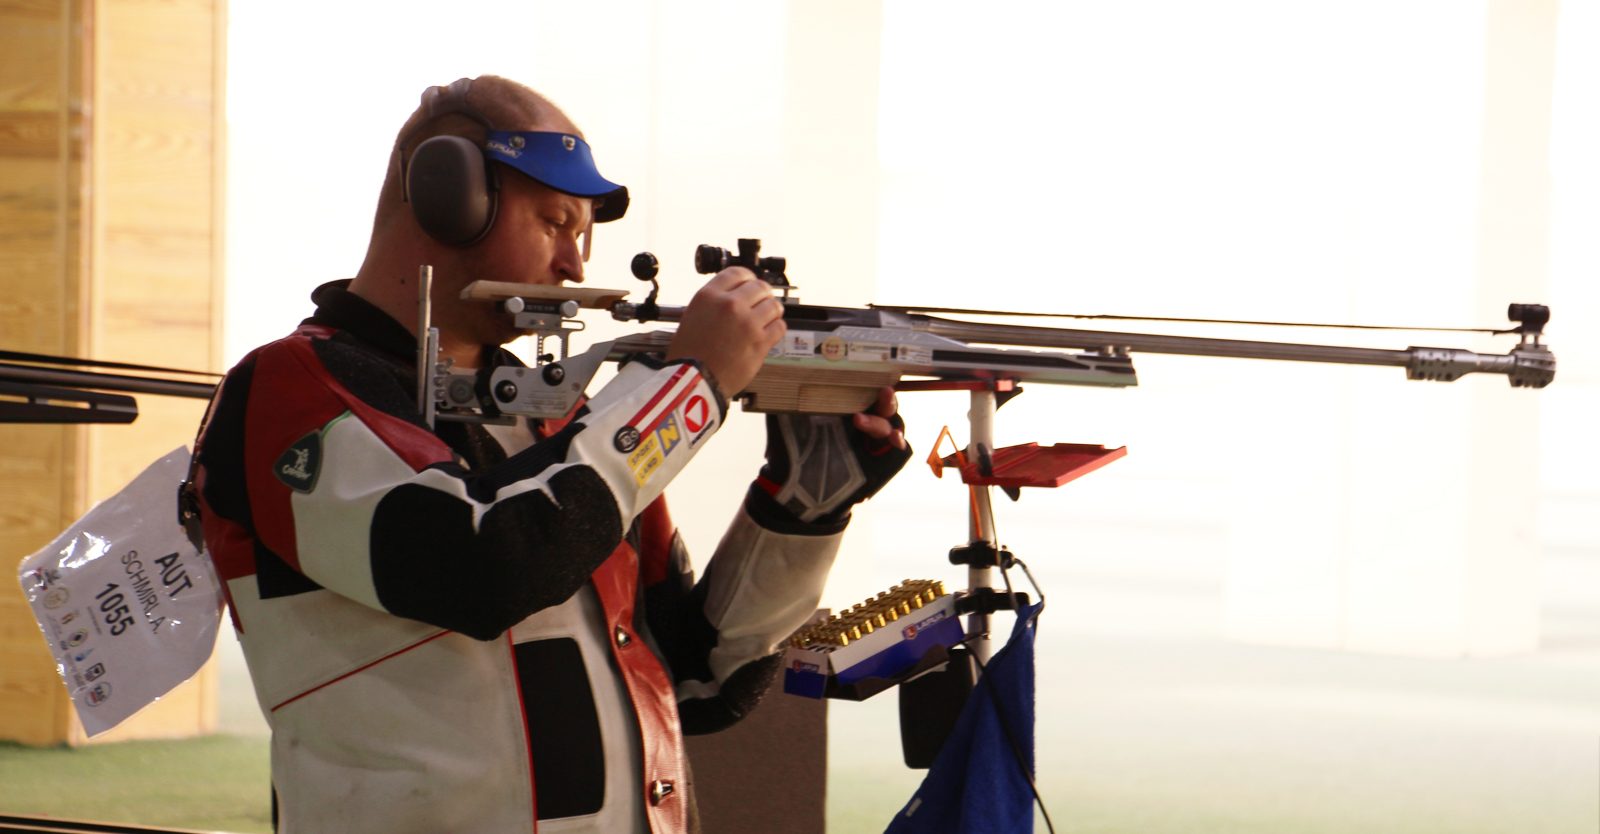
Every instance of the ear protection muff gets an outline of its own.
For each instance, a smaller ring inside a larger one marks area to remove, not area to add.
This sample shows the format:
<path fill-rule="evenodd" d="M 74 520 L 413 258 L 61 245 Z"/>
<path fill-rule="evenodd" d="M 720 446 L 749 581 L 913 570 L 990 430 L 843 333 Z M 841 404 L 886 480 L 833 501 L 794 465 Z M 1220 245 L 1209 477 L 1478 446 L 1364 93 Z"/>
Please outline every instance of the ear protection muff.
<path fill-rule="evenodd" d="M 477 144 L 461 136 L 443 135 L 424 140 L 407 158 L 406 142 L 427 123 L 447 115 L 462 115 L 483 125 L 488 130 L 496 129 L 489 119 L 468 105 L 465 100 L 473 79 L 460 78 L 448 87 L 431 87 L 423 94 L 422 101 L 425 116 L 414 129 L 396 140 L 404 200 L 409 203 L 420 227 L 434 239 L 451 246 L 466 247 L 481 241 L 492 228 L 497 214 L 499 184 L 498 173 Z"/>
<path fill-rule="evenodd" d="M 486 165 L 483 154 L 474 143 L 464 137 L 445 135 L 431 138 L 422 143 L 412 155 L 406 172 L 406 195 L 419 226 L 432 237 L 443 243 L 460 247 L 470 246 L 485 237 L 492 226 L 498 209 L 497 187 L 491 187 L 492 166 Z"/>

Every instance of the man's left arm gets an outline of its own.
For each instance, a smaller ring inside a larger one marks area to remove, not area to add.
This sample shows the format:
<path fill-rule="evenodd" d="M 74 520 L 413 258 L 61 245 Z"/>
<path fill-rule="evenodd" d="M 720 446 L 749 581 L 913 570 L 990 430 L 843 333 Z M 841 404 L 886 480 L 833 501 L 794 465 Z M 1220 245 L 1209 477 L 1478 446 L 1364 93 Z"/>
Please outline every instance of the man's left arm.
<path fill-rule="evenodd" d="M 694 583 L 680 537 L 672 536 L 669 565 L 662 580 L 646 586 L 649 626 L 674 673 L 684 733 L 697 734 L 720 731 L 743 717 L 764 696 L 781 660 L 775 649 L 814 614 L 854 505 L 871 497 L 911 458 L 891 390 L 885 389 L 873 411 L 848 418 L 790 415 L 768 416 L 767 461 L 698 583 Z"/>

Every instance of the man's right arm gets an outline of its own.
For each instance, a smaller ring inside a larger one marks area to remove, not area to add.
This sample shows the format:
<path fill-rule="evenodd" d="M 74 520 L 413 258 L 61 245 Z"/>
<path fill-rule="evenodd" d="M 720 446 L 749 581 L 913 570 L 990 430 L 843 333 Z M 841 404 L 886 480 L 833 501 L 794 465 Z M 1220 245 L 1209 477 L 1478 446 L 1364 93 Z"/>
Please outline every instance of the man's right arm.
<path fill-rule="evenodd" d="M 567 599 L 614 550 L 631 522 L 721 424 L 725 410 L 694 362 L 632 362 L 562 431 L 490 468 L 475 472 L 458 463 L 446 445 L 421 425 L 374 407 L 342 386 L 319 360 L 309 338 L 294 337 L 259 351 L 249 365 L 231 374 L 202 447 L 207 512 L 245 527 L 270 554 L 323 587 L 379 610 L 490 640 L 529 614 Z M 229 484 L 242 484 L 242 496 L 229 495 Z"/>

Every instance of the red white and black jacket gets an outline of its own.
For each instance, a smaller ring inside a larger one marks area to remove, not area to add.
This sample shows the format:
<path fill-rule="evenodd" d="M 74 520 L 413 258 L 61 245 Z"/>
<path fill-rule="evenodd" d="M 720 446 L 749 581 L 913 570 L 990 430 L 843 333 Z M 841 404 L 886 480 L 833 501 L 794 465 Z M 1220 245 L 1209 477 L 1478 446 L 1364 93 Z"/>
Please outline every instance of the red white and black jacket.
<path fill-rule="evenodd" d="M 444 422 L 430 433 L 415 406 L 414 339 L 400 324 L 336 283 L 317 290 L 318 312 L 291 336 L 257 349 L 228 374 L 197 448 L 197 480 L 207 547 L 224 584 L 261 705 L 273 730 L 272 769 L 281 832 L 604 832 L 693 830 L 695 816 L 680 736 L 726 728 L 755 705 L 777 669 L 776 645 L 814 612 L 844 524 L 799 524 L 755 500 L 741 509 L 698 584 L 660 493 L 721 425 L 727 406 L 695 362 L 631 361 L 572 418 L 557 425 L 496 427 Z"/>

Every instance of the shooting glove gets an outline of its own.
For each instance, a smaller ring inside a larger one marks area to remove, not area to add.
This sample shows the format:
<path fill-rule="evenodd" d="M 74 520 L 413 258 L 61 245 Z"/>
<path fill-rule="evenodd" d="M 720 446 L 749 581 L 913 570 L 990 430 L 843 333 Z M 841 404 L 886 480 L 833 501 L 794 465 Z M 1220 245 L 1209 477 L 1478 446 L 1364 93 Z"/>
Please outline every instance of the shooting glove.
<path fill-rule="evenodd" d="M 888 440 L 877 441 L 855 427 L 849 416 L 767 415 L 767 462 L 751 489 L 747 507 L 755 521 L 776 532 L 830 535 L 845 529 L 852 506 L 873 496 L 902 468 L 912 455 L 910 448 L 898 449 Z M 895 429 L 904 429 L 904 422 L 897 413 L 888 419 Z"/>

